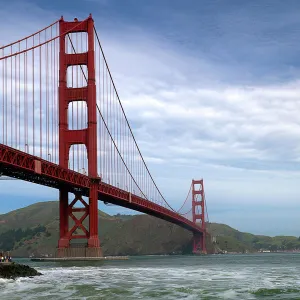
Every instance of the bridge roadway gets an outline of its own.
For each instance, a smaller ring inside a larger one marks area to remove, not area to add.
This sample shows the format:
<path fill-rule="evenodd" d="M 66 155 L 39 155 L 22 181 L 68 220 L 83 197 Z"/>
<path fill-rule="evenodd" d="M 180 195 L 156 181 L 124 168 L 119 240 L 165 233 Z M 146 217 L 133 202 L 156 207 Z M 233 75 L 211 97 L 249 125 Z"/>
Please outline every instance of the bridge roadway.
<path fill-rule="evenodd" d="M 58 165 L 2 144 L 0 144 L 0 175 L 4 175 L 15 178 L 58 189 L 62 186 L 68 186 L 69 191 L 74 193 L 79 192 L 84 196 L 88 196 L 91 179 L 87 176 L 71 170 L 63 168 Z M 155 203 L 116 187 L 103 182 L 99 180 L 98 197 L 99 200 L 124 207 L 148 214 L 178 225 L 194 233 L 202 234 L 203 230 L 197 225 L 191 221 L 173 211 Z"/>

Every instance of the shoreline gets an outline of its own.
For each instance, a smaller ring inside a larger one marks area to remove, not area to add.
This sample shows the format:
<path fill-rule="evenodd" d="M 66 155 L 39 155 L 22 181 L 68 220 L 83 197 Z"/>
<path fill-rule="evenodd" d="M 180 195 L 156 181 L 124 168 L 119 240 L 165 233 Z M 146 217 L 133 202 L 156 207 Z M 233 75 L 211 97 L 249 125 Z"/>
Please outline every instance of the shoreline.
<path fill-rule="evenodd" d="M 21 277 L 29 277 L 38 276 L 42 275 L 42 274 L 33 268 L 27 265 L 15 263 L 16 262 L 1 262 L 0 265 L 0 278 L 7 279 L 15 279 Z"/>
<path fill-rule="evenodd" d="M 32 258 L 29 260 L 36 262 L 49 262 L 74 261 L 96 261 L 115 260 L 129 260 L 129 256 L 108 256 L 104 257 L 72 257 L 54 258 Z"/>

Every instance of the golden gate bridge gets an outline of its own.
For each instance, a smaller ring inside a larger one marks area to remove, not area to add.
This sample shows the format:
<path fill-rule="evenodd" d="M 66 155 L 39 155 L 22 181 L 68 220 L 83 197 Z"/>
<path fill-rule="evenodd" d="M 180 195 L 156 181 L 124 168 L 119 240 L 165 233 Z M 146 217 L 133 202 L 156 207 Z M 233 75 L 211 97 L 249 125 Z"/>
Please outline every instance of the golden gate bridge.
<path fill-rule="evenodd" d="M 75 253 L 72 249 L 72 240 L 80 239 L 87 242 L 85 256 L 94 257 L 103 256 L 98 234 L 98 200 L 148 214 L 178 225 L 193 233 L 193 253 L 206 253 L 207 217 L 203 180 L 193 180 L 186 198 L 180 210 L 174 210 L 164 197 L 153 178 L 139 148 L 121 102 L 99 39 L 91 14 L 86 20 L 68 22 L 61 18 L 47 27 L 13 43 L 0 47 L 0 176 L 18 179 L 54 188 L 59 190 L 59 238 L 57 252 L 58 257 L 72 257 Z"/>

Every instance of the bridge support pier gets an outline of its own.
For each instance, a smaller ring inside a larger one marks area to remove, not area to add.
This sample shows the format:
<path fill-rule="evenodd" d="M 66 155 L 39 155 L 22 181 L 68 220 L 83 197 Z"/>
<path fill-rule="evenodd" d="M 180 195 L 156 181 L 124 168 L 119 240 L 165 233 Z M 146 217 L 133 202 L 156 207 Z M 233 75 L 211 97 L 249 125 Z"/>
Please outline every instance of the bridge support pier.
<path fill-rule="evenodd" d="M 98 208 L 97 181 L 91 185 L 89 200 L 89 204 L 87 204 L 80 194 L 76 194 L 73 201 L 69 204 L 68 195 L 68 191 L 64 189 L 60 189 L 60 235 L 56 257 L 103 257 L 98 235 Z M 72 239 L 79 239 L 87 241 L 85 243 L 73 244 L 69 244 Z M 87 229 L 84 221 L 88 218 L 89 229 Z M 74 224 L 70 229 L 69 224 L 70 219 L 74 221 Z M 82 203 L 81 207 L 74 207 L 77 202 Z M 76 233 L 77 229 L 81 231 L 81 233 Z"/>
<path fill-rule="evenodd" d="M 93 180 L 92 183 L 90 190 L 89 205 L 89 228 L 88 247 L 87 249 L 89 257 L 96 257 L 103 256 L 102 251 L 100 247 L 100 243 L 98 233 L 98 187 L 99 181 L 97 180 Z"/>
<path fill-rule="evenodd" d="M 207 254 L 206 245 L 206 236 L 205 231 L 204 233 L 200 235 L 201 234 L 194 234 L 193 239 L 193 254 Z"/>

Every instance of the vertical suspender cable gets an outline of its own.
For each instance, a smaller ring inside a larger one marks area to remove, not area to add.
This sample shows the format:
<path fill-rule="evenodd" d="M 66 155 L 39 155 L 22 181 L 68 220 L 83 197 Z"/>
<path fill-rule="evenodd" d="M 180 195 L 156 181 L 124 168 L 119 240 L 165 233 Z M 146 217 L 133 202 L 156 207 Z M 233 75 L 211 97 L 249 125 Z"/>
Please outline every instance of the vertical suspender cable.
<path fill-rule="evenodd" d="M 1 92 L 2 110 L 2 116 L 3 114 L 2 123 L 2 143 L 5 144 L 5 60 L 1 60 L 2 68 L 2 79 Z M 4 56 L 4 49 L 2 49 L 2 56 Z"/>
<path fill-rule="evenodd" d="M 39 56 L 40 54 L 39 61 L 39 91 L 40 89 L 39 97 L 40 103 L 39 107 L 40 113 L 39 119 L 40 117 L 40 157 L 42 158 L 42 123 L 42 74 L 41 76 L 42 68 L 42 47 L 40 47 L 39 50 Z M 39 34 L 39 44 L 40 42 L 40 32 Z"/>
<path fill-rule="evenodd" d="M 10 82 L 11 80 L 10 85 L 11 89 L 10 90 L 10 122 L 10 128 L 11 142 L 11 146 L 13 146 L 13 95 L 12 97 L 13 93 L 12 83 L 13 81 L 12 76 L 13 70 L 12 65 L 13 57 L 11 57 L 10 60 L 11 64 L 10 65 L 10 71 L 11 75 Z M 11 47 L 11 55 L 12 53 L 12 45 Z"/>
<path fill-rule="evenodd" d="M 33 48 L 32 57 L 32 93 L 33 101 L 32 110 L 32 114 L 33 132 L 33 155 L 35 155 L 35 83 L 35 75 L 34 77 L 35 71 L 34 67 L 35 63 L 35 57 L 34 52 L 35 50 Z M 34 45 L 34 35 L 33 37 L 33 47 Z"/>

